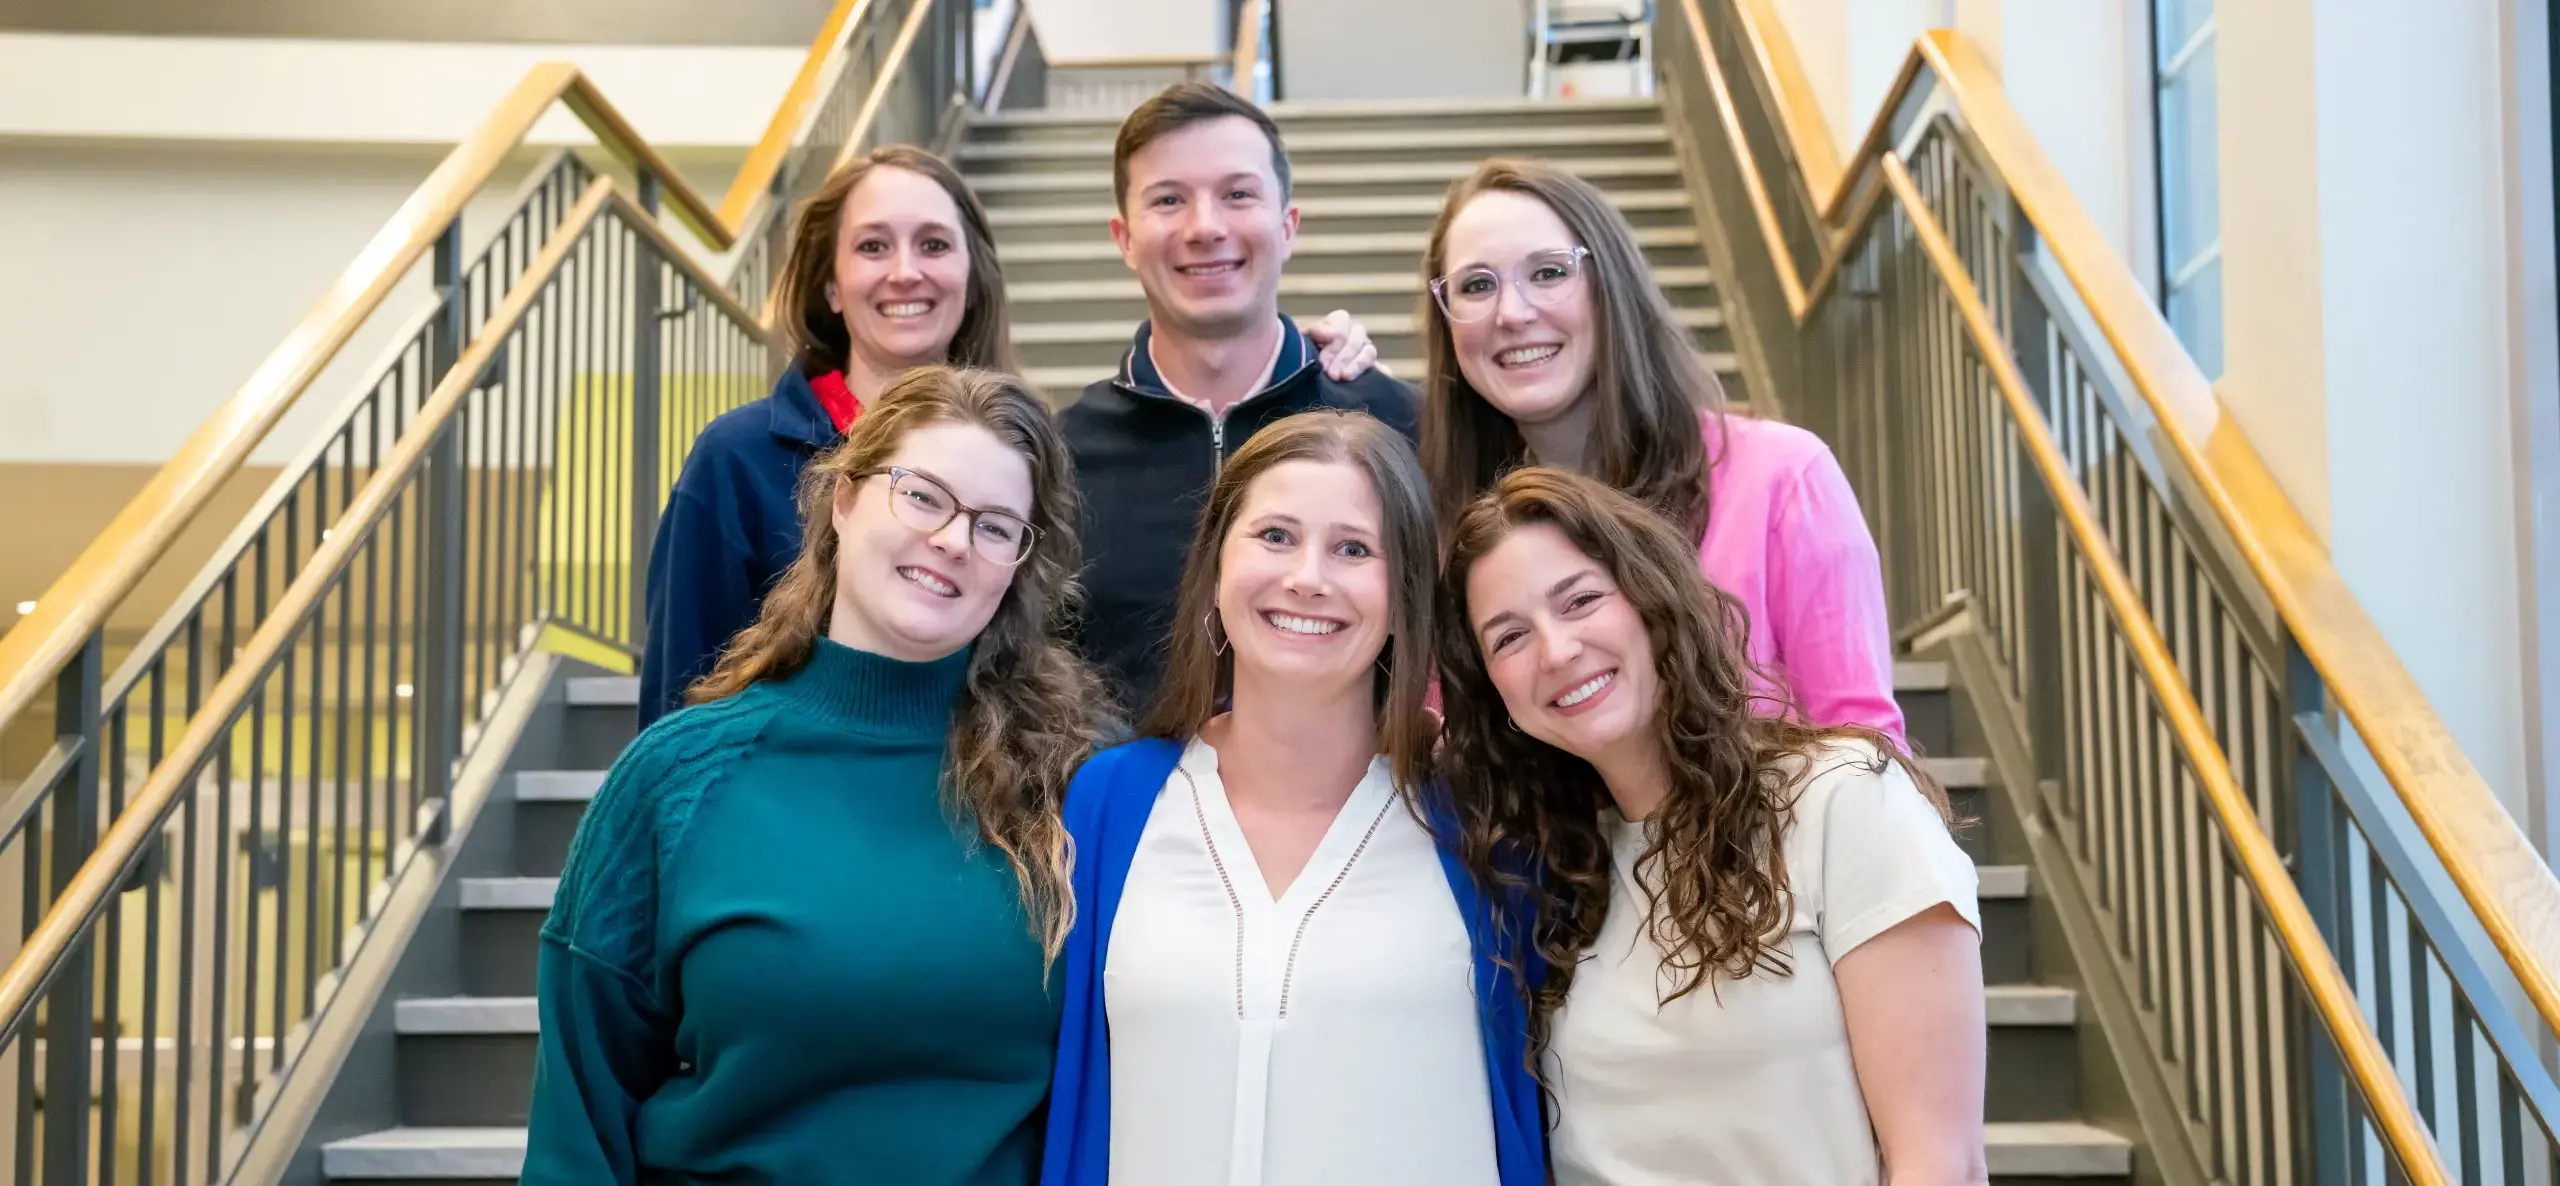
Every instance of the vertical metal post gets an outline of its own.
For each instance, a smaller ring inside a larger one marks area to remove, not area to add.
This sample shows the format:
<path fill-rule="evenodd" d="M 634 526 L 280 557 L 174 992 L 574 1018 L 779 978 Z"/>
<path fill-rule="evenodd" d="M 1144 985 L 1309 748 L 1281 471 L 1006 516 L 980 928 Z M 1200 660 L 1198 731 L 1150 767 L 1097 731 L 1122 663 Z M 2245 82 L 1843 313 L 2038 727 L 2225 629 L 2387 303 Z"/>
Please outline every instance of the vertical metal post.
<path fill-rule="evenodd" d="M 663 262 L 657 258 L 644 237 L 634 235 L 634 258 L 631 477 L 629 619 L 633 641 L 646 637 L 646 574 L 658 522 L 660 501 L 661 419 L 661 291 Z M 644 173 L 640 180 L 640 205 L 654 217 L 660 205 L 660 183 L 654 175 Z"/>
<path fill-rule="evenodd" d="M 52 1186 L 85 1186 L 89 1178 L 88 1155 L 91 1130 L 94 937 L 85 934 L 70 945 L 48 991 L 43 1032 L 46 1039 L 43 1142 L 44 1181 Z M 92 630 L 79 652 L 57 678 L 55 713 L 56 746 L 72 756 L 47 796 L 52 804 L 49 889 L 55 903 L 95 848 L 99 833 L 100 772 L 104 738 L 101 726 L 103 631 Z"/>
<path fill-rule="evenodd" d="M 2071 561 L 2051 493 L 2040 481 L 2022 481 L 2019 486 L 2018 521 L 2023 632 L 2016 658 L 2027 694 L 2028 728 L 2040 788 L 2067 778 L 2064 680 L 2062 611 L 2069 590 L 2063 577 Z M 2049 328 L 2040 302 L 2022 301 L 2009 323 L 2009 347 L 2031 389 L 2038 393 L 2047 424 L 2055 423 Z M 2021 230 L 2002 266 L 2012 270 L 2011 291 L 2032 294 L 2034 290 L 2022 280 L 2034 242 L 2031 230 Z M 2032 228 L 2023 217 L 2013 219 L 2013 226 Z"/>
<path fill-rule="evenodd" d="M 459 755 L 463 705 L 465 515 L 464 443 L 471 423 L 458 415 L 440 429 L 421 476 L 423 550 L 418 578 L 421 597 L 421 641 L 413 681 L 420 706 L 417 744 L 419 787 L 415 802 L 438 804 L 433 823 L 421 842 L 438 843 L 444 838 L 447 813 L 442 809 L 450 788 L 454 759 Z M 439 386 L 456 364 L 467 334 L 461 226 L 458 216 L 438 239 L 433 256 L 433 281 L 442 304 L 429 345 L 429 373 Z"/>
<path fill-rule="evenodd" d="M 959 81 L 964 102 L 974 105 L 979 100 L 974 30 L 976 5 L 975 0 L 954 0 L 957 9 Z"/>
<path fill-rule="evenodd" d="M 782 286 L 791 238 L 792 211 L 787 177 L 790 169 L 776 169 L 769 198 L 774 208 L 774 216 L 767 221 L 766 272 L 767 297 L 770 301 L 767 320 L 777 329 L 770 337 L 767 352 L 767 377 L 777 376 L 792 358 L 787 327 L 797 319 L 797 310 L 788 307 L 789 299 Z"/>
<path fill-rule="evenodd" d="M 2326 715 L 2325 695 L 2321 678 L 2289 631 L 2281 638 L 2285 659 L 2284 709 L 2278 721 L 2270 723 L 2287 758 L 2281 769 L 2294 806 L 2293 860 L 2299 889 L 2321 933 L 2352 982 L 2354 978 L 2349 872 L 2345 865 L 2344 820 L 2317 754 L 2305 744 L 2295 725 L 2299 719 Z M 2339 1058 L 2313 1009 L 2289 1010 L 2297 1025 L 2292 1044 L 2303 1086 L 2297 1164 L 2310 1168 L 2304 1180 L 2319 1182 L 2350 1181 L 2355 1109 Z M 2377 951 L 2377 968 L 2388 957 Z"/>

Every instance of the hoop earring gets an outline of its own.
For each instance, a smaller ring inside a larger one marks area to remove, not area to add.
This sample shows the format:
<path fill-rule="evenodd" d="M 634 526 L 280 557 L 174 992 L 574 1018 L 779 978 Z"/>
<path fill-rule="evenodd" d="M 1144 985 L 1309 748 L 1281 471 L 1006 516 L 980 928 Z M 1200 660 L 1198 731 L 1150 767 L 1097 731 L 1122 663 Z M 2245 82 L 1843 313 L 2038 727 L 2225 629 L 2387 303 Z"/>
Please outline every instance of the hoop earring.
<path fill-rule="evenodd" d="M 1223 656 L 1227 650 L 1227 641 L 1217 623 L 1215 608 L 1204 614 L 1204 629 L 1212 641 L 1213 656 Z"/>
<path fill-rule="evenodd" d="M 1509 728 L 1516 733 L 1522 732 L 1517 724 L 1516 719 L 1506 715 L 1506 723 Z"/>

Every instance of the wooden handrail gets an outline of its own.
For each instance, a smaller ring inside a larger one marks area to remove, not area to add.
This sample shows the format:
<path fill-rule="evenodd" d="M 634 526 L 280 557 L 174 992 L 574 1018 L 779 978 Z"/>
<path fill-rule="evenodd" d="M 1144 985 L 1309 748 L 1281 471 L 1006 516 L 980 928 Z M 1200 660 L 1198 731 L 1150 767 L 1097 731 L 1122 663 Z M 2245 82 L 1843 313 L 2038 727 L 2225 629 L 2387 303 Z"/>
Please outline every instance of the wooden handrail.
<path fill-rule="evenodd" d="M 856 29 L 874 0 L 837 0 L 812 42 L 807 56 L 756 145 L 749 151 L 719 208 L 720 219 L 734 233 L 743 232 L 746 222 L 768 191 L 792 148 L 823 97 L 820 90 L 837 52 L 851 30 Z"/>
<path fill-rule="evenodd" d="M 2189 474 L 2251 572 L 2489 936 L 2547 1029 L 2560 1033 L 2560 882 L 2469 758 L 2336 567 L 2330 555 L 2133 275 L 2042 151 L 1985 62 L 1961 33 L 1941 29 L 1918 38 L 1850 163 L 1827 191 L 1814 190 L 1828 224 L 1841 227 L 1861 177 L 1880 171 L 1891 147 L 1893 116 L 1923 81 L 1943 89 L 1986 164 L 2009 191 L 2161 426 L 2160 435 Z M 1766 62 L 1792 62 L 1796 55 L 1779 21 L 1756 19 L 1747 0 L 1739 28 Z M 1829 150 L 1829 132 L 1817 121 L 1781 120 L 1803 161 Z M 1782 281 L 1795 275 L 1782 237 L 1768 243 Z M 1824 273 L 1835 268 L 1843 243 L 1827 245 Z M 1679 1 L 1694 16 L 1698 0 Z"/>
<path fill-rule="evenodd" d="M 642 138 L 592 81 L 571 64 L 555 61 L 536 65 L 438 165 L 239 389 L 209 417 L 36 601 L 36 610 L 0 637 L 0 724 L 14 720 L 47 693 L 56 673 L 75 655 L 284 415 L 312 385 L 555 104 L 566 106 L 584 122 L 604 149 L 637 173 L 657 180 L 664 206 L 715 251 L 729 250 L 816 101 L 816 87 L 870 0 L 838 0 L 801 70 L 719 211 L 654 148 Z"/>
<path fill-rule="evenodd" d="M 1913 226 L 1915 238 L 1944 286 L 2015 425 L 2018 439 L 2052 495 L 2056 512 L 2093 577 L 2199 786 L 2293 963 L 2312 1006 L 2336 1044 L 2346 1071 L 2357 1082 L 2369 1115 L 2413 1186 L 2453 1185 L 2394 1068 L 2277 849 L 2265 832 L 2247 792 L 2240 786 L 2160 631 L 2130 579 L 2074 470 L 2063 454 L 1997 324 L 1967 274 L 1962 258 L 1934 217 L 1899 156 L 1888 152 L 1879 162 L 1883 180 Z"/>
<path fill-rule="evenodd" d="M 1238 21 L 1230 70 L 1229 89 L 1249 98 L 1254 94 L 1253 75 L 1262 51 L 1261 34 L 1271 0 L 1245 0 L 1238 8 Z"/>
<path fill-rule="evenodd" d="M 393 506 L 401 485 L 424 460 L 440 426 L 452 417 L 494 359 L 511 329 L 526 316 L 593 224 L 615 198 L 613 180 L 601 176 L 590 183 L 522 278 L 492 313 L 487 328 L 468 345 L 379 464 L 218 681 L 165 758 L 158 762 L 0 974 L 0 1032 L 14 1032 L 64 955 L 113 896 L 143 848 L 155 838 L 175 797 L 189 790 L 196 767 L 225 739 L 235 715 L 258 689 L 269 668 L 306 626 L 304 617 L 338 577 L 340 568 Z"/>
<path fill-rule="evenodd" d="M 1772 52 L 1774 38 L 1746 37 L 1746 43 L 1753 48 L 1763 76 L 1769 79 L 1778 91 L 1775 113 L 1779 128 L 1787 138 L 1810 193 L 1822 199 L 1838 190 L 1842 167 L 1820 105 L 1791 42 L 1783 44 L 1785 52 Z M 1735 0 L 1747 30 L 1756 25 L 1783 31 L 1783 23 L 1770 0 Z"/>

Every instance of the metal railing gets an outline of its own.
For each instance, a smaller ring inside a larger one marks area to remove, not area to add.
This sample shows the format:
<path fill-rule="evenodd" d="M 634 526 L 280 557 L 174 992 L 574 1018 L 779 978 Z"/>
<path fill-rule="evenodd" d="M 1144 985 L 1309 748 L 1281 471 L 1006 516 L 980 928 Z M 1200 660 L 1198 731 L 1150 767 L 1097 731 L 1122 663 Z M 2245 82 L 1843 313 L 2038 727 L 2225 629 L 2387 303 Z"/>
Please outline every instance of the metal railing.
<path fill-rule="evenodd" d="M 2050 836 L 2058 891 L 2088 903 L 2105 976 L 2127 988 L 2135 1030 L 2175 1115 L 2143 1123 L 2159 1157 L 2201 1179 L 2276 1183 L 2553 1181 L 2560 1173 L 2560 1095 L 2535 1046 L 2553 1036 L 2545 994 L 2552 880 L 2417 696 L 2247 446 L 2216 418 L 2208 387 L 2057 180 L 1967 44 L 1948 31 L 1921 40 L 1852 165 L 1823 188 L 1805 183 L 1828 154 L 1761 0 L 1675 0 L 1660 25 L 1668 112 L 1677 123 L 1714 259 L 1763 391 L 1835 447 L 1877 530 L 1898 622 L 1966 605 L 2006 707 L 2022 724 L 2035 783 L 2019 800 L 2032 832 Z M 2375 788 L 2342 755 L 2365 744 L 2390 781 Z M 2518 995 L 2537 1006 L 2522 1025 L 2505 1001 Z"/>
<path fill-rule="evenodd" d="M 660 505 L 701 427 L 766 392 L 776 359 L 760 311 L 770 285 L 766 228 L 829 169 L 887 139 L 931 143 L 973 96 L 968 0 L 851 0 L 836 7 L 767 136 L 724 209 L 714 214 L 569 66 L 539 67 L 429 180 L 292 339 L 124 517 L 144 524 L 101 542 L 164 550 L 184 522 L 169 494 L 224 478 L 414 265 L 431 274 L 433 298 L 111 675 L 104 619 L 152 557 L 85 557 L 0 651 L 0 686 L 47 689 L 54 743 L 0 808 L 0 893 L 18 896 L 0 993 L 0 1153 L 21 1183 L 233 1181 L 253 1148 L 300 1137 L 268 1128 L 394 885 L 445 838 L 454 780 L 499 692 L 534 647 L 565 641 L 585 653 L 636 654 L 644 611 L 640 585 Z M 466 256 L 462 207 L 552 103 L 566 103 L 597 130 L 607 157 L 555 152 L 519 190 L 508 215 Z M 661 224 L 661 204 L 713 251 L 741 247 L 723 279 Z M 34 697 L 0 700 L 0 725 Z"/>

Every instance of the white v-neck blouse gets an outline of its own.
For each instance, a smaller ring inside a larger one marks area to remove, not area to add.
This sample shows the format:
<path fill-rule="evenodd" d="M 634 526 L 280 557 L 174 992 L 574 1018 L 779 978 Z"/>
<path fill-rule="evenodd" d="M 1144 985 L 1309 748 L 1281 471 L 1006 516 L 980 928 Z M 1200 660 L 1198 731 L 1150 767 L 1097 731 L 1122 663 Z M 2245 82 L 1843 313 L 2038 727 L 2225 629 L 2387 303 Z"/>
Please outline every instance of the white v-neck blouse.
<path fill-rule="evenodd" d="M 1214 749 L 1195 738 L 1155 803 L 1140 839 L 1113 926 L 1103 977 L 1111 1053 L 1111 1176 L 1114 1186 L 1482 1186 L 1498 1181 L 1489 1087 L 1476 1017 L 1468 936 L 1430 836 L 1393 789 L 1384 758 L 1372 764 L 1296 879 L 1275 902 L 1225 795 Z"/>

